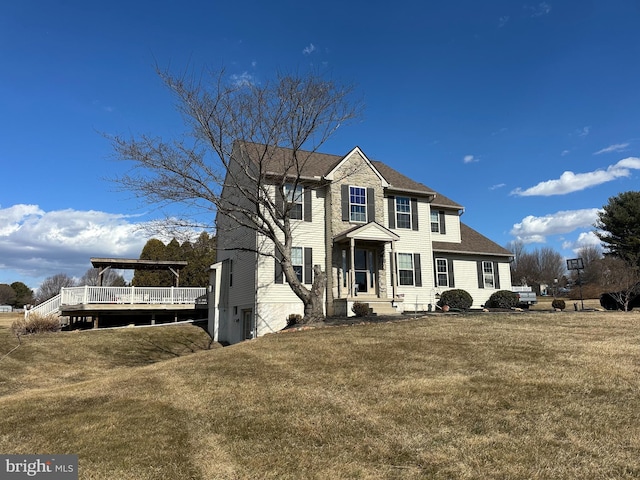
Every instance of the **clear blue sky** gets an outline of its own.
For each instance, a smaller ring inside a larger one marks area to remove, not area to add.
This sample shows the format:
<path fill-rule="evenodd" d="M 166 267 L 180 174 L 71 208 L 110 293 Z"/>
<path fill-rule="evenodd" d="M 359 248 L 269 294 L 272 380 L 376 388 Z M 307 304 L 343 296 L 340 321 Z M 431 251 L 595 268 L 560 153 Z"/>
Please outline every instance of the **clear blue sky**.
<path fill-rule="evenodd" d="M 0 6 L 0 169 L 0 283 L 22 281 L 35 289 L 44 277 L 61 272 L 79 277 L 88 269 L 90 256 L 137 257 L 147 238 L 138 226 L 162 215 L 116 189 L 104 178 L 125 171 L 126 165 L 110 160 L 110 145 L 100 134 L 148 133 L 168 136 L 183 130 L 172 100 L 153 71 L 155 64 L 180 71 L 187 66 L 225 66 L 229 73 L 261 81 L 279 70 L 322 68 L 340 82 L 355 84 L 366 105 L 363 120 L 342 130 L 324 149 L 325 153 L 344 154 L 357 145 L 372 159 L 383 161 L 467 207 L 461 220 L 502 245 L 519 237 L 531 248 L 550 246 L 570 259 L 580 245 L 592 243 L 596 211 L 617 193 L 640 189 L 640 35 L 640 3 L 635 0 L 493 1 L 462 0 L 434 1 L 215 2 L 211 1 L 19 1 Z"/>

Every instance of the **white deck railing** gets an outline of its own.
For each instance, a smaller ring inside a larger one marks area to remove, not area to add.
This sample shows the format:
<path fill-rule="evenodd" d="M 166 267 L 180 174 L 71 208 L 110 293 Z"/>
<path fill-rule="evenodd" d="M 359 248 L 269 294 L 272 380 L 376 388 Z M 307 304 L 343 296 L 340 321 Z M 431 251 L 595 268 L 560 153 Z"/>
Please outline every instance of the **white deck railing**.
<path fill-rule="evenodd" d="M 201 303 L 201 299 L 206 295 L 206 287 L 116 287 L 83 286 L 62 288 L 60 294 L 24 312 L 26 317 L 32 313 L 47 315 L 59 312 L 61 305 L 102 304 L 168 304 L 172 305 Z"/>
<path fill-rule="evenodd" d="M 84 286 L 63 288 L 61 292 L 61 305 L 93 304 L 195 304 L 197 298 L 206 294 L 206 287 L 112 287 Z"/>
<path fill-rule="evenodd" d="M 25 309 L 24 313 L 25 315 L 25 319 L 29 317 L 30 314 L 35 313 L 39 315 L 45 316 L 53 314 L 59 314 L 59 308 L 61 304 L 61 295 L 59 294 L 54 297 L 43 302 L 29 309 Z"/>

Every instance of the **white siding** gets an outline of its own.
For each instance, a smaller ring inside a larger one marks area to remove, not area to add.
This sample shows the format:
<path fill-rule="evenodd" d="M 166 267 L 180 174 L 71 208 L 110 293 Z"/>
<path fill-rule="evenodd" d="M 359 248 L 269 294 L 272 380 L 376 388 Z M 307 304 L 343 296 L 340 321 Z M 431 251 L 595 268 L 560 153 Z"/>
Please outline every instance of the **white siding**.
<path fill-rule="evenodd" d="M 418 211 L 418 230 L 396 228 L 391 230 L 400 236 L 400 240 L 394 243 L 395 253 L 420 253 L 422 287 L 397 285 L 396 295 L 405 300 L 397 306 L 400 311 L 414 311 L 417 307 L 417 311 L 427 311 L 430 303 L 433 309 L 436 300 L 435 295 L 433 268 L 433 258 L 431 244 L 430 213 L 429 204 L 421 198 L 417 203 Z M 395 266 L 396 271 L 393 275 L 387 275 L 387 290 L 390 298 L 392 290 L 392 278 L 396 276 L 397 266 Z M 385 249 L 385 262 L 388 269 L 391 250 L 391 245 L 387 245 Z M 385 207 L 385 226 L 389 226 L 389 209 Z"/>

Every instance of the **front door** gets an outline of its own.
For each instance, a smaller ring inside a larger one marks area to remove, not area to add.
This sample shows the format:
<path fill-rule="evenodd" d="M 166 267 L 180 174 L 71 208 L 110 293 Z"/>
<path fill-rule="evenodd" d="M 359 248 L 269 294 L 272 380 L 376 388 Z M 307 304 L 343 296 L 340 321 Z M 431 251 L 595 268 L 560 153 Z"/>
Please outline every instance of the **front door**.
<path fill-rule="evenodd" d="M 358 293 L 376 294 L 375 281 L 375 258 L 373 250 L 369 249 L 356 248 L 354 254 L 354 260 L 355 282 Z"/>

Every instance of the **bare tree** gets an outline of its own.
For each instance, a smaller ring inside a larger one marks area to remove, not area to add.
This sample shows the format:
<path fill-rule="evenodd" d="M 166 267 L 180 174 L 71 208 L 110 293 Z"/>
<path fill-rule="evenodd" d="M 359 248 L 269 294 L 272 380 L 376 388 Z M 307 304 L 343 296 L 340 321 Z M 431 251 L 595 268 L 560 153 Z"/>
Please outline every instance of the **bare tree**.
<path fill-rule="evenodd" d="M 257 254 L 273 256 L 280 264 L 284 275 L 292 290 L 305 305 L 305 322 L 323 319 L 323 298 L 327 275 L 316 267 L 313 285 L 309 289 L 297 277 L 292 261 L 293 234 L 290 220 L 294 202 L 281 200 L 289 198 L 285 186 L 303 184 L 303 173 L 312 153 L 317 151 L 340 126 L 356 118 L 360 107 L 350 99 L 354 90 L 317 75 L 279 74 L 273 81 L 236 83 L 222 71 L 213 72 L 207 81 L 185 76 L 175 76 L 166 71 L 157 71 L 165 84 L 176 95 L 178 108 L 189 130 L 185 136 L 168 141 L 145 135 L 135 138 L 112 137 L 112 142 L 118 159 L 133 161 L 134 167 L 130 173 L 117 179 L 121 186 L 153 204 L 167 205 L 171 204 L 186 207 L 173 223 L 177 226 L 212 227 L 211 222 L 217 214 L 219 227 L 223 218 L 226 228 L 244 228 L 253 231 L 273 244 L 273 249 L 253 248 Z M 250 155 L 239 154 L 237 140 L 253 149 Z M 279 156 L 277 147 L 286 147 L 289 153 L 286 157 Z M 237 249 L 252 250 L 246 246 Z"/>
<path fill-rule="evenodd" d="M 543 283 L 549 285 L 553 285 L 555 280 L 563 277 L 566 273 L 566 269 L 565 262 L 561 254 L 549 247 L 544 247 L 539 250 L 536 249 L 538 268 L 538 283 Z"/>
<path fill-rule="evenodd" d="M 67 275 L 62 273 L 58 273 L 45 279 L 37 290 L 36 299 L 36 304 L 39 304 L 59 294 L 62 288 L 75 286 L 75 280 Z"/>
<path fill-rule="evenodd" d="M 618 257 L 608 256 L 601 260 L 602 270 L 602 284 L 608 290 L 601 302 L 605 308 L 614 309 L 622 308 L 625 312 L 629 310 L 633 301 L 635 303 L 640 295 L 640 268 L 634 261 L 626 261 Z M 608 306 L 604 303 L 610 302 Z"/>
<path fill-rule="evenodd" d="M 581 273 L 581 279 L 582 283 L 587 284 L 597 285 L 601 283 L 602 266 L 601 261 L 603 258 L 602 248 L 598 245 L 588 245 L 580 248 L 577 252 L 577 257 L 582 258 L 583 260 L 584 269 Z M 571 275 L 577 276 L 574 271 Z"/>
<path fill-rule="evenodd" d="M 95 286 L 99 285 L 106 286 L 125 286 L 126 282 L 123 276 L 115 271 L 110 269 L 103 272 L 102 277 L 103 275 L 102 283 L 100 283 L 99 268 L 90 267 L 80 279 L 78 283 L 80 285 L 84 285 Z"/>

